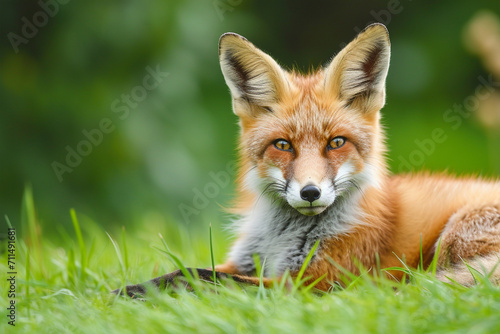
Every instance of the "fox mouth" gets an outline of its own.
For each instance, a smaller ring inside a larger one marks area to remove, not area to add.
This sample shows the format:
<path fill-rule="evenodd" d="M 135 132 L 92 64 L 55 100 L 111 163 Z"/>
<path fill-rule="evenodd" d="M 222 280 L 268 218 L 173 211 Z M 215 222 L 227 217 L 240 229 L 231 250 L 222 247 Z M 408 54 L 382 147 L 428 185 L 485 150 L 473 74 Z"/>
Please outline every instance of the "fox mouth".
<path fill-rule="evenodd" d="M 318 214 L 324 211 L 327 207 L 328 206 L 323 206 L 317 205 L 319 206 L 314 206 L 310 205 L 312 206 L 296 207 L 295 209 L 300 213 L 307 216 L 313 216 Z"/>

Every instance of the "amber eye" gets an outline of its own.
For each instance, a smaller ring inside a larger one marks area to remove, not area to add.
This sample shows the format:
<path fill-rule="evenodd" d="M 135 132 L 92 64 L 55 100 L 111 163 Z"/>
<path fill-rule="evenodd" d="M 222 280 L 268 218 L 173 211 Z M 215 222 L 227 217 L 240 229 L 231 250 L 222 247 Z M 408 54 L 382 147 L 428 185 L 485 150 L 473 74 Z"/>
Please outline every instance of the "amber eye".
<path fill-rule="evenodd" d="M 344 137 L 339 137 L 341 136 L 337 137 L 336 137 L 331 140 L 328 146 L 328 149 L 336 149 L 341 147 L 345 144 L 346 140 Z"/>
<path fill-rule="evenodd" d="M 290 143 L 287 141 L 283 139 L 279 139 L 274 142 L 274 146 L 278 149 L 284 151 L 292 151 L 292 147 Z"/>

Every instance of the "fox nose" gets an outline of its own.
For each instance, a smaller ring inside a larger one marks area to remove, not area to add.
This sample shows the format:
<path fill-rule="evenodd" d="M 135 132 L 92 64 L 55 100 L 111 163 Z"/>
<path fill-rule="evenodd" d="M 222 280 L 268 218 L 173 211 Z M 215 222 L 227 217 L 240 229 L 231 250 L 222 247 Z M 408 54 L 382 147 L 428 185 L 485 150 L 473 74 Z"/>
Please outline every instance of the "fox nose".
<path fill-rule="evenodd" d="M 312 185 L 307 185 L 301 190 L 300 194 L 301 198 L 310 202 L 311 203 L 316 200 L 320 198 L 321 192 L 321 191 L 318 186 Z"/>

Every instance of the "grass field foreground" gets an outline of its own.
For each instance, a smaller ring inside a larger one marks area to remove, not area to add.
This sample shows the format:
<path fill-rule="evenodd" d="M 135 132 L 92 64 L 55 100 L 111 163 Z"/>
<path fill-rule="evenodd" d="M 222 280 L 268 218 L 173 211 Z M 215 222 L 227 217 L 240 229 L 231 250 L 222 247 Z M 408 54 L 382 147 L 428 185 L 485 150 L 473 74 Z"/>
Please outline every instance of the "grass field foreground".
<path fill-rule="evenodd" d="M 251 287 L 239 288 L 230 282 L 225 285 L 198 284 L 196 293 L 187 291 L 149 295 L 146 302 L 112 295 L 108 292 L 123 285 L 145 281 L 155 276 L 178 269 L 172 258 L 167 255 L 165 246 L 187 266 L 211 267 L 211 256 L 209 228 L 199 233 L 188 233 L 183 227 L 158 216 L 149 216 L 147 221 L 138 223 L 135 229 L 108 232 L 84 215 L 71 210 L 67 218 L 72 220 L 74 229 L 70 232 L 58 227 L 56 223 L 40 223 L 36 216 L 32 197 L 28 190 L 24 199 L 23 218 L 16 230 L 22 230 L 24 237 L 17 237 L 15 252 L 16 287 L 15 298 L 16 315 L 15 326 L 9 325 L 9 289 L 7 240 L 2 241 L 0 271 L 4 273 L 0 283 L 1 289 L 2 320 L 0 326 L 0 333 L 187 333 L 191 332 L 214 333 L 500 333 L 500 290 L 479 277 L 477 286 L 466 288 L 440 282 L 422 270 L 408 270 L 408 283 L 398 283 L 380 278 L 371 280 L 367 274 L 352 280 L 343 288 L 337 287 L 325 295 L 306 291 L 297 283 L 291 290 L 281 287 L 266 289 Z M 228 242 L 221 231 L 213 229 L 215 261 L 222 261 Z M 43 230 L 55 229 L 60 237 L 46 238 Z"/>

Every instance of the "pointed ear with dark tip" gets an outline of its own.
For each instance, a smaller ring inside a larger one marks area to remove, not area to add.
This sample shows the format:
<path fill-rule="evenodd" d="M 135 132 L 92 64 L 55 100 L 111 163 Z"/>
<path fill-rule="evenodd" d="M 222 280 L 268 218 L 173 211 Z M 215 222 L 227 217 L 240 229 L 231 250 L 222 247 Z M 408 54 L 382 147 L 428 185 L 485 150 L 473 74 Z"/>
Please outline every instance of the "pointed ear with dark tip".
<path fill-rule="evenodd" d="M 385 103 L 385 82 L 388 71 L 390 56 L 390 44 L 388 32 L 385 26 L 381 24 L 372 24 L 366 28 L 333 59 L 326 69 L 325 76 L 325 87 L 326 91 L 332 94 L 342 101 L 346 105 L 366 113 L 376 112 L 382 108 Z"/>
<path fill-rule="evenodd" d="M 219 58 L 222 71 L 226 82 L 232 94 L 234 111 L 239 116 L 246 112 L 257 109 L 263 111 L 272 112 L 273 106 L 280 101 L 283 96 L 287 93 L 288 85 L 284 70 L 268 55 L 263 52 L 243 37 L 234 33 L 227 33 L 221 36 L 219 43 Z M 251 108 L 251 106 L 256 106 L 261 108 Z"/>

